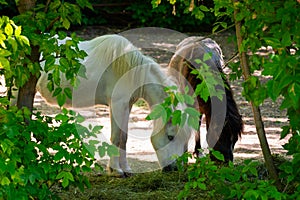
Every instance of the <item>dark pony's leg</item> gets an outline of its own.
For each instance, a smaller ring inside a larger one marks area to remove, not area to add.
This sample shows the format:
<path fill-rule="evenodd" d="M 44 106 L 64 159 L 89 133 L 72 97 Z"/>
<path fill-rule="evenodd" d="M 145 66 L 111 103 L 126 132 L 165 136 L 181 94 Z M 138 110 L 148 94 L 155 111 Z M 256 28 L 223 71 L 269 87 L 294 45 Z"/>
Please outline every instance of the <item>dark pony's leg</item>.
<path fill-rule="evenodd" d="M 201 142 L 200 131 L 201 123 L 202 115 L 200 115 L 199 125 L 199 129 L 195 134 L 195 148 L 193 154 L 195 157 L 200 157 L 201 154 L 199 150 L 201 149 Z"/>

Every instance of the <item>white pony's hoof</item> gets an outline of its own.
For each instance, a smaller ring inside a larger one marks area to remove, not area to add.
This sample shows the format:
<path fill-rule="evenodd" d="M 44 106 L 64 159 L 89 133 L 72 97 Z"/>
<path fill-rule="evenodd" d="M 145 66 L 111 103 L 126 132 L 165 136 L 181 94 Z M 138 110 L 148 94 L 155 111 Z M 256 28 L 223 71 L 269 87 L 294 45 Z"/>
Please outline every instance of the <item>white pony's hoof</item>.
<path fill-rule="evenodd" d="M 130 177 L 134 176 L 134 174 L 131 169 L 129 170 L 124 171 L 125 178 L 126 177 Z"/>
<path fill-rule="evenodd" d="M 121 178 L 123 178 L 127 177 L 124 172 L 120 169 L 114 169 L 108 166 L 107 168 L 107 172 L 109 176 Z"/>

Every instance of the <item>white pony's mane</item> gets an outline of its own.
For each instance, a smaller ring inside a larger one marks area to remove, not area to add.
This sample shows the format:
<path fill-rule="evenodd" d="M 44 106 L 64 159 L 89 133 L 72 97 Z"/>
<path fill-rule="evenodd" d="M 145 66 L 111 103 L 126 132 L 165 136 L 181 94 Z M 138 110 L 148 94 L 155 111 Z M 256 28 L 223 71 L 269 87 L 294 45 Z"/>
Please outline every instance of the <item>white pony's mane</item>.
<path fill-rule="evenodd" d="M 110 66 L 115 74 L 116 76 L 120 77 L 131 69 L 137 66 L 147 64 L 154 64 L 159 65 L 154 62 L 151 58 L 144 55 L 129 41 L 125 38 L 119 35 L 106 35 L 97 37 L 89 41 L 86 41 L 79 44 L 79 48 L 85 51 L 90 55 L 93 54 L 97 54 L 98 56 L 94 55 L 89 57 L 94 60 L 86 60 L 87 63 L 98 62 L 96 58 L 98 57 L 101 58 L 101 61 L 108 61 L 111 63 L 101 63 L 101 65 L 106 65 L 106 67 Z M 94 63 L 99 64 L 100 63 Z"/>

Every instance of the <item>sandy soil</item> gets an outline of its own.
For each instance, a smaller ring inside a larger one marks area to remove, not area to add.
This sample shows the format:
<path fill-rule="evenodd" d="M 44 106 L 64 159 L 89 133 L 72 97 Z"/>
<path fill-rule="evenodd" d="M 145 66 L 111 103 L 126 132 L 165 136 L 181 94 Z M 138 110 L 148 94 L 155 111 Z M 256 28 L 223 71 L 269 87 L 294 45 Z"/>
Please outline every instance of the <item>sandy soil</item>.
<path fill-rule="evenodd" d="M 158 168 L 156 155 L 150 142 L 150 138 L 152 127 L 152 122 L 144 120 L 149 112 L 148 108 L 144 106 L 141 107 L 135 106 L 132 111 L 130 116 L 129 137 L 127 146 L 130 163 L 136 172 L 140 172 L 153 170 Z M 167 65 L 174 51 L 176 46 L 184 37 L 180 34 L 173 35 L 168 32 L 150 32 L 145 34 L 145 30 L 140 32 L 136 31 L 123 32 L 123 34 L 146 54 L 152 57 L 164 67 Z M 245 124 L 245 128 L 241 138 L 237 143 L 235 148 L 234 155 L 236 161 L 246 158 L 262 159 L 262 154 L 259 141 L 257 136 L 250 104 L 241 96 L 242 86 L 241 88 L 242 80 L 231 81 L 231 86 L 234 92 L 235 99 L 238 105 Z M 266 100 L 261 109 L 268 141 L 272 153 L 282 154 L 284 151 L 282 145 L 286 143 L 286 140 L 280 140 L 280 127 L 287 123 L 286 115 L 285 111 L 279 110 L 279 102 L 273 102 L 270 100 Z M 84 109 L 80 111 L 87 119 L 87 123 L 95 124 L 103 126 L 102 133 L 99 137 L 99 140 L 109 142 L 110 134 L 110 125 L 108 108 L 104 106 L 97 106 L 94 108 Z M 232 33 L 228 32 L 211 37 L 220 44 L 225 56 L 225 60 L 229 59 L 234 53 L 234 46 L 233 42 L 228 42 Z M 82 36 L 83 38 L 88 39 L 105 34 L 122 32 L 120 30 L 101 27 L 90 27 L 77 31 L 78 35 Z M 47 114 L 53 114 L 59 111 L 57 108 L 48 106 L 37 93 L 34 106 L 39 110 Z M 192 136 L 189 146 L 191 152 L 193 148 L 193 138 Z M 202 137 L 205 136 L 205 125 L 202 125 Z M 144 164 L 145 161 L 151 162 L 151 166 Z M 198 32 L 190 35 L 201 35 Z M 105 163 L 107 158 L 103 158 Z"/>

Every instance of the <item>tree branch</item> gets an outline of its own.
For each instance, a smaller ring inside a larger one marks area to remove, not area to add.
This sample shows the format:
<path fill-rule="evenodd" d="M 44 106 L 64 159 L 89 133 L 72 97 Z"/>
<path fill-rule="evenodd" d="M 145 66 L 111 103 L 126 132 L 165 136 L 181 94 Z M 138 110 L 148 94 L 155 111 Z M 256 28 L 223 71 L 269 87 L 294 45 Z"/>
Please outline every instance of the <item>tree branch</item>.
<path fill-rule="evenodd" d="M 53 27 L 56 21 L 57 23 L 58 19 L 59 21 L 61 17 L 59 16 L 57 17 L 51 21 L 51 23 L 47 26 L 46 31 L 50 31 Z"/>
<path fill-rule="evenodd" d="M 251 105 L 253 114 L 256 127 L 257 134 L 260 142 L 260 144 L 263 154 L 266 166 L 271 178 L 275 181 L 276 187 L 281 191 L 282 187 L 280 180 L 279 182 L 278 174 L 275 167 L 269 146 L 267 140 L 265 132 L 264 126 L 261 115 L 260 109 L 259 107 L 254 105 L 253 101 L 252 100 L 250 101 Z M 239 53 L 243 75 L 245 80 L 248 80 L 251 75 L 247 59 L 247 55 L 246 52 L 242 52 L 241 48 L 243 39 L 243 37 L 241 34 L 241 21 L 237 21 L 236 17 L 238 13 L 238 11 L 235 7 L 234 12 L 234 17 L 236 30 L 236 34 Z M 234 7 L 238 0 L 237 0 L 233 0 Z"/>

